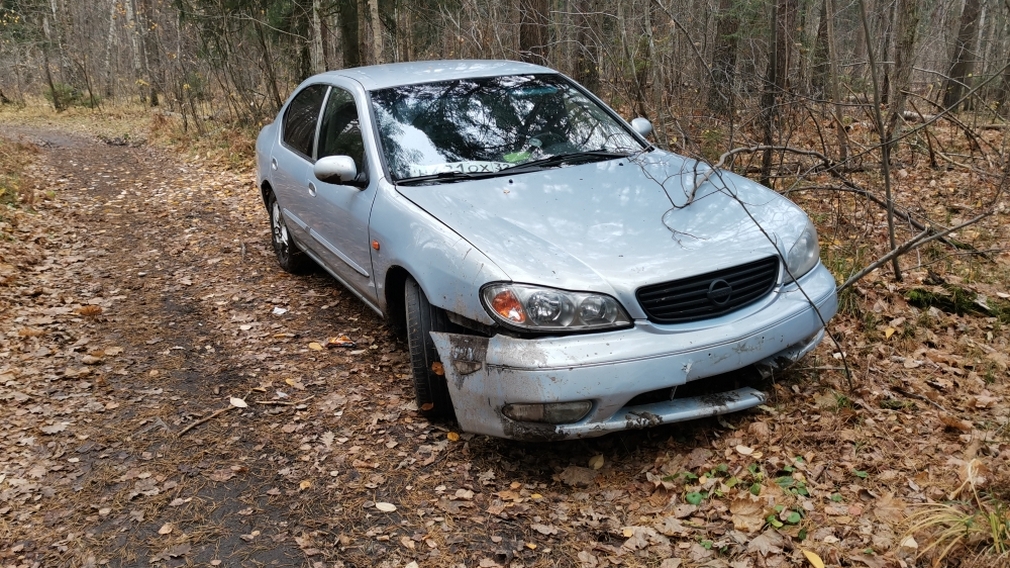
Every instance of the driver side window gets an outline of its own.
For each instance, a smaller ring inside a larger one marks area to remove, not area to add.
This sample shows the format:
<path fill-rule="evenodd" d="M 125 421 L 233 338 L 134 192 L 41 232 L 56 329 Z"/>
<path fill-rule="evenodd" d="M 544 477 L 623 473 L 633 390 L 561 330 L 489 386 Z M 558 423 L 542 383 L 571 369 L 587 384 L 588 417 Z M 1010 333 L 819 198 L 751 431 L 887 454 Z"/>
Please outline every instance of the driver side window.
<path fill-rule="evenodd" d="M 363 172 L 365 167 L 364 158 L 364 146 L 355 102 L 351 94 L 341 89 L 333 87 L 327 100 L 323 113 L 319 139 L 318 158 L 335 155 L 346 155 L 351 157 L 354 161 L 358 171 Z"/>

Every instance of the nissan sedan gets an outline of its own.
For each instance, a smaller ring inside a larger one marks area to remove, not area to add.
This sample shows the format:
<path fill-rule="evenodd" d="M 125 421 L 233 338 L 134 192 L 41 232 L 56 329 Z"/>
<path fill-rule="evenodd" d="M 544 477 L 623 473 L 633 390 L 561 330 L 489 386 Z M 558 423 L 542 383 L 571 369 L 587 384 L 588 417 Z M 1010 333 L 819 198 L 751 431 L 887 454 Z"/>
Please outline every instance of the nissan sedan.
<path fill-rule="evenodd" d="M 746 178 L 658 148 L 646 141 L 652 125 L 640 117 L 628 123 L 582 86 L 550 68 L 508 61 L 431 61 L 348 69 L 315 75 L 298 86 L 273 123 L 263 128 L 257 142 L 258 183 L 271 223 L 273 248 L 281 268 L 296 274 L 318 264 L 406 336 L 418 409 L 429 418 L 456 419 L 462 430 L 507 438 L 545 440 L 587 437 L 737 411 L 763 403 L 764 392 L 725 378 L 747 370 L 767 371 L 797 360 L 816 347 L 837 307 L 835 280 L 820 262 L 816 231 L 805 212 L 782 196 Z"/>

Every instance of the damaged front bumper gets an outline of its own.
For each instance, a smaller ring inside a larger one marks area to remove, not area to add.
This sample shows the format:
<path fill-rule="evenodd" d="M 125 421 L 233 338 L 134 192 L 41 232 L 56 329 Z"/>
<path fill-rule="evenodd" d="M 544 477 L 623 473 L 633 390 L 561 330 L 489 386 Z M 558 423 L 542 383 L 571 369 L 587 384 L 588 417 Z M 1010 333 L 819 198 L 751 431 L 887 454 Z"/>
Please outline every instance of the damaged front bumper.
<path fill-rule="evenodd" d="M 500 334 L 488 337 L 436 332 L 431 333 L 444 369 L 457 420 L 464 431 L 514 439 L 551 440 L 600 436 L 610 432 L 648 427 L 732 412 L 756 406 L 766 401 L 764 393 L 748 387 L 713 394 L 628 405 L 637 395 L 670 389 L 671 394 L 677 386 L 752 366 L 776 368 L 797 360 L 818 345 L 824 334 L 823 324 L 833 316 L 838 306 L 834 280 L 824 266 L 820 265 L 801 279 L 803 293 L 795 286 L 781 288 L 759 303 L 723 317 L 691 324 L 658 325 L 641 319 L 630 329 L 603 333 L 524 339 Z M 513 420 L 502 414 L 505 405 L 563 403 L 588 400 L 592 406 L 585 416 L 574 422 L 559 424 Z"/>

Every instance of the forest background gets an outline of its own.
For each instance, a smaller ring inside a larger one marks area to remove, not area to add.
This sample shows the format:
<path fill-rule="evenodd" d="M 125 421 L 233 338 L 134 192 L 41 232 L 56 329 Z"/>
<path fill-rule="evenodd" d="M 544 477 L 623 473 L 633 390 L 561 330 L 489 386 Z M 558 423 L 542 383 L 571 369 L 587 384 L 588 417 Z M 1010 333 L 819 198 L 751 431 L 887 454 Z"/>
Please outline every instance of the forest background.
<path fill-rule="evenodd" d="M 822 259 L 839 279 L 841 310 L 821 351 L 800 373 L 827 386 L 797 411 L 808 430 L 784 435 L 806 457 L 821 443 L 836 453 L 843 473 L 829 469 L 819 481 L 833 487 L 821 512 L 795 506 L 759 519 L 758 528 L 777 527 L 802 542 L 821 520 L 856 526 L 862 504 L 870 503 L 896 532 L 879 543 L 867 531 L 842 538 L 850 552 L 866 545 L 860 561 L 869 566 L 912 565 L 919 556 L 937 563 L 999 565 L 1010 547 L 1006 462 L 1010 459 L 1010 418 L 1007 351 L 1010 308 L 1006 191 L 1010 167 L 1007 133 L 1010 113 L 1010 0 L 415 0 L 94 0 L 0 0 L 0 112 L 46 107 L 58 116 L 97 115 L 108 143 L 142 143 L 112 137 L 115 118 L 141 106 L 151 125 L 145 136 L 203 152 L 224 167 L 249 174 L 254 136 L 301 80 L 323 70 L 389 62 L 449 58 L 508 58 L 549 65 L 582 82 L 625 116 L 652 119 L 658 144 L 756 178 L 804 205 L 821 231 Z M 680 472 L 658 467 L 647 479 L 659 491 L 676 491 L 733 521 L 739 512 L 719 510 L 713 488 L 733 478 L 700 462 Z M 750 427 L 724 455 L 748 459 L 769 431 Z M 0 175 L 0 201 L 28 206 L 47 197 L 25 189 L 13 200 Z M 803 381 L 777 391 L 780 396 L 805 396 L 813 386 Z M 775 481 L 799 479 L 790 456 Z M 784 488 L 789 499 L 806 500 L 794 484 Z M 881 445 L 867 450 L 863 437 Z"/>

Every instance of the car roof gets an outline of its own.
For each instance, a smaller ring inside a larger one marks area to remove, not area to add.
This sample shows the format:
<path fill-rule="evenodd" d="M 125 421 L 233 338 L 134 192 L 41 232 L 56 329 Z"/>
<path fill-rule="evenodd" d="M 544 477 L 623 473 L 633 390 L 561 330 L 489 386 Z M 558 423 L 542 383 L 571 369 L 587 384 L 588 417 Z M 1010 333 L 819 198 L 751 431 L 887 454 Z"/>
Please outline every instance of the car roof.
<path fill-rule="evenodd" d="M 522 74 L 558 73 L 555 70 L 534 64 L 504 60 L 432 60 L 351 68 L 326 72 L 315 76 L 313 79 L 344 77 L 356 80 L 368 91 L 402 85 L 415 84 L 457 79 Z"/>

